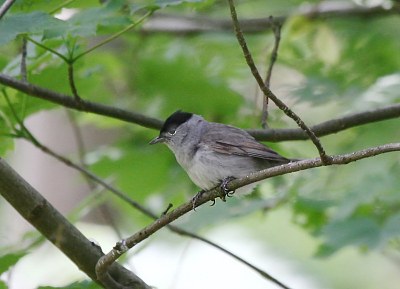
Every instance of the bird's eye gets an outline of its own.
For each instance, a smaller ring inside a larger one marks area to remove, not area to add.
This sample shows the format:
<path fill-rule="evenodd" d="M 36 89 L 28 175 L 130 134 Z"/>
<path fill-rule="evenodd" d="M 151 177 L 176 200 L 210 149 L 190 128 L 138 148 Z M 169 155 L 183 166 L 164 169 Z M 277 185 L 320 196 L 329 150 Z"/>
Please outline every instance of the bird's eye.
<path fill-rule="evenodd" d="M 176 133 L 176 129 L 172 129 L 168 131 L 168 134 L 173 135 L 177 134 Z"/>

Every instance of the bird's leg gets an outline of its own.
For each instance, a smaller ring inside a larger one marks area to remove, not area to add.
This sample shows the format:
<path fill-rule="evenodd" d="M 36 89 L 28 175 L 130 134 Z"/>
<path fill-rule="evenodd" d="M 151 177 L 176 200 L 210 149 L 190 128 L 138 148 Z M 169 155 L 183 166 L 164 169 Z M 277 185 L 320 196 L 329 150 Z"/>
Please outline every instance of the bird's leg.
<path fill-rule="evenodd" d="M 226 198 L 224 197 L 230 197 L 236 192 L 230 190 L 226 187 L 229 182 L 235 179 L 235 178 L 231 176 L 227 176 L 229 177 L 224 178 L 221 183 L 219 187 L 222 191 L 222 193 L 220 197 L 222 201 L 226 202 Z M 194 212 L 198 200 L 206 190 L 200 190 L 194 197 L 192 203 Z M 212 202 L 214 202 L 210 205 L 213 206 L 215 205 L 215 199 L 213 199 Z"/>
<path fill-rule="evenodd" d="M 227 176 L 229 177 L 224 178 L 222 182 L 221 183 L 220 188 L 224 194 L 224 196 L 220 198 L 224 201 L 225 201 L 225 196 L 230 197 L 235 193 L 235 190 L 232 191 L 227 188 L 227 184 L 231 181 L 235 179 L 235 178 L 231 176 Z"/>
<path fill-rule="evenodd" d="M 193 205 L 193 210 L 195 211 L 196 204 L 198 200 L 201 196 L 203 194 L 207 191 L 205 190 L 200 190 L 195 196 L 193 199 L 192 203 Z M 212 201 L 213 203 L 209 206 L 214 206 L 215 204 L 215 199 L 213 199 Z"/>
<path fill-rule="evenodd" d="M 194 212 L 195 210 L 196 204 L 198 200 L 205 191 L 206 190 L 200 190 L 195 196 L 193 199 L 192 203 L 193 207 Z"/>

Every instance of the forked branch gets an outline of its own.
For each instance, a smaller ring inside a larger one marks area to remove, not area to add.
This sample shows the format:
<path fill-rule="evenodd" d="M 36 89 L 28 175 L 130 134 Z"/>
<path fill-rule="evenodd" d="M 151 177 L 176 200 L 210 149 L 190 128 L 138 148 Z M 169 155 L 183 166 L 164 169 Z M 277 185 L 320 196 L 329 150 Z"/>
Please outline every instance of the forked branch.
<path fill-rule="evenodd" d="M 329 165 L 331 161 L 330 157 L 326 153 L 322 145 L 319 140 L 316 136 L 306 124 L 302 121 L 300 117 L 296 114 L 277 97 L 272 92 L 265 84 L 255 64 L 247 45 L 240 27 L 239 24 L 235 7 L 232 0 L 228 0 L 231 12 L 235 33 L 239 43 L 242 48 L 244 56 L 249 67 L 261 90 L 267 98 L 271 99 L 286 115 L 294 120 L 300 128 L 304 130 L 307 135 L 314 144 L 318 151 L 322 161 L 324 165 Z"/>

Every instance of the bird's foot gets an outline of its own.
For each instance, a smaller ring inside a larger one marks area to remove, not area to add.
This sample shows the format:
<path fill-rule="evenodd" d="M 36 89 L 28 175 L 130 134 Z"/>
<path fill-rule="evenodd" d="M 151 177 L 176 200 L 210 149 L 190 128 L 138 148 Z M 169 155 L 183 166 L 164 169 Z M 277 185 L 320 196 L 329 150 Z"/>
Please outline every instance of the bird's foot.
<path fill-rule="evenodd" d="M 204 195 L 205 190 L 200 190 L 195 196 L 193 199 L 192 203 L 193 209 L 195 212 L 196 204 L 198 200 L 202 195 L 203 193 Z"/>
<path fill-rule="evenodd" d="M 198 200 L 202 195 L 203 194 L 207 191 L 205 190 L 200 190 L 195 196 L 193 199 L 192 203 L 193 209 L 195 212 L 196 205 Z M 213 203 L 209 206 L 214 206 L 216 202 L 215 203 L 215 199 L 211 200 L 212 202 Z"/>
<path fill-rule="evenodd" d="M 235 192 L 235 190 L 232 191 L 227 188 L 227 184 L 231 181 L 235 179 L 234 177 L 230 176 L 229 176 L 224 179 L 223 180 L 220 186 L 221 191 L 222 189 L 223 196 L 222 194 L 221 198 L 224 202 L 226 201 L 225 197 L 231 197 Z"/>

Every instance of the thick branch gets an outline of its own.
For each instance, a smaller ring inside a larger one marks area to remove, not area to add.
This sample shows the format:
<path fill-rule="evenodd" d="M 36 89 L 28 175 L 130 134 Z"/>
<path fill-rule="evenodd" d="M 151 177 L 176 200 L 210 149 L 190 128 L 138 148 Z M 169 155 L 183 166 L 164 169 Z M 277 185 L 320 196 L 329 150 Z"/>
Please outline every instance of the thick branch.
<path fill-rule="evenodd" d="M 100 281 L 106 276 L 108 267 L 123 254 L 128 250 L 173 221 L 193 209 L 193 202 L 189 201 L 169 213 L 162 216 L 154 222 L 140 231 L 128 238 L 121 241 L 107 254 L 100 259 L 96 266 L 96 272 Z M 319 167 L 324 165 L 320 158 L 315 158 L 291 163 L 271 168 L 258 172 L 252 174 L 243 178 L 236 179 L 228 183 L 227 188 L 233 191 L 245 185 L 276 176 L 312 168 Z M 400 143 L 394 143 L 366 149 L 348 154 L 335 156 L 331 156 L 332 164 L 341 165 L 385 153 L 396 151 L 400 151 Z M 221 196 L 221 192 L 219 188 L 215 188 L 202 194 L 197 200 L 196 207 L 208 201 L 213 200 Z"/>
<path fill-rule="evenodd" d="M 6 86 L 13 88 L 30 96 L 35 97 L 61 105 L 65 107 L 110 117 L 140 125 L 146 127 L 156 129 L 160 129 L 164 121 L 158 119 L 149 117 L 138 113 L 94 102 L 87 101 L 78 102 L 71 96 L 60 93 L 37 86 L 33 84 L 27 83 L 0 73 L 0 83 Z M 389 119 L 400 117 L 400 104 L 389 105 L 389 106 L 349 115 L 339 118 L 330 120 L 310 127 L 317 137 L 324 136 L 339 132 L 353 127 Z M 290 140 L 307 140 L 308 138 L 302 129 L 296 128 L 291 129 L 248 129 L 247 132 L 254 136 L 257 140 L 275 142 Z"/>
<path fill-rule="evenodd" d="M 67 220 L 44 198 L 20 176 L 0 157 L 0 194 L 30 223 L 44 236 L 58 248 L 85 273 L 96 282 L 98 282 L 95 272 L 95 263 L 104 255 L 100 248 L 91 242 L 75 227 Z M 150 289 L 141 279 L 117 263 L 114 263 L 110 268 L 109 273 L 115 286 L 110 288 L 127 288 Z"/>
<path fill-rule="evenodd" d="M 163 121 L 130 111 L 86 100 L 78 101 L 74 98 L 68 95 L 57 92 L 29 83 L 24 82 L 8 76 L 0 72 L 0 83 L 13 88 L 28 95 L 49 101 L 61 105 L 65 107 L 106 116 L 138 124 L 145 127 L 157 129 L 161 128 Z"/>
<path fill-rule="evenodd" d="M 345 116 L 320 123 L 309 127 L 314 132 L 316 136 L 320 137 L 336 133 L 354 127 L 376 122 L 400 117 L 400 103 L 366 111 Z M 301 128 L 293 128 L 291 129 L 269 129 L 265 130 L 261 129 L 249 129 L 246 131 L 260 141 L 266 141 L 273 142 L 293 140 L 306 140 L 309 138 Z"/>

